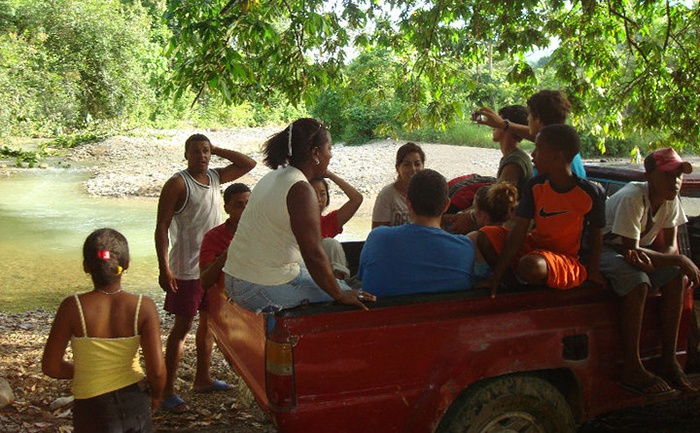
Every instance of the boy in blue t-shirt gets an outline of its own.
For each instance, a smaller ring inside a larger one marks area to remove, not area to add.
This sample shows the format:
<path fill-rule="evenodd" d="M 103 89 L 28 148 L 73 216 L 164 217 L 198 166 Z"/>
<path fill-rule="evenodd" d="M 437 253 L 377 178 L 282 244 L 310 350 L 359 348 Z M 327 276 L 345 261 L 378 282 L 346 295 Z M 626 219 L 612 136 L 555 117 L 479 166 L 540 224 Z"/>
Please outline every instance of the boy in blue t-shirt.
<path fill-rule="evenodd" d="M 447 181 L 441 174 L 433 170 L 425 169 L 415 174 L 411 180 L 408 188 L 407 199 L 411 223 L 395 227 L 381 226 L 374 229 L 370 232 L 360 257 L 359 274 L 363 288 L 378 297 L 418 293 L 443 292 L 471 289 L 472 285 L 472 271 L 474 260 L 474 248 L 469 238 L 463 235 L 453 235 L 440 228 L 441 217 L 449 204 Z"/>

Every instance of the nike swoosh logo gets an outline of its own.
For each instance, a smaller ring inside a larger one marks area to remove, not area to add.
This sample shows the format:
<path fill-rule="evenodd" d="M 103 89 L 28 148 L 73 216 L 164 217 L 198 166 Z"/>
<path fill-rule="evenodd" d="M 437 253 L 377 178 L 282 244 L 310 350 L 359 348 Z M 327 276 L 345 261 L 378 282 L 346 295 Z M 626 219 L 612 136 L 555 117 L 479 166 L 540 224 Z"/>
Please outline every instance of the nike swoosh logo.
<path fill-rule="evenodd" d="M 569 213 L 569 210 L 551 212 L 547 212 L 545 211 L 543 206 L 543 208 L 540 208 L 539 215 L 543 218 L 547 218 L 552 217 L 563 214 Z"/>

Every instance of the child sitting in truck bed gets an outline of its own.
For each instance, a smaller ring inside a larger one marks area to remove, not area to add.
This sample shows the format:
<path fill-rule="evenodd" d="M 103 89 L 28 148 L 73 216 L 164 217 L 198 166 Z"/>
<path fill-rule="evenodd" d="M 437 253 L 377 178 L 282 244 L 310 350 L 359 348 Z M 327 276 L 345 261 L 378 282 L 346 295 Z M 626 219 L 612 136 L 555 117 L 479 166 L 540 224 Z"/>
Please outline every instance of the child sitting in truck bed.
<path fill-rule="evenodd" d="M 477 230 L 471 232 L 467 235 L 475 246 L 475 259 L 472 277 L 472 281 L 476 284 L 493 275 L 493 273 L 489 265 L 484 258 L 477 246 L 477 242 L 479 233 L 478 229 L 486 226 L 504 226 L 510 219 L 517 203 L 518 189 L 508 182 L 500 182 L 496 184 L 482 187 L 476 192 L 474 200 L 473 209 L 474 217 Z"/>
<path fill-rule="evenodd" d="M 471 241 L 464 235 L 455 235 L 442 230 L 440 226 L 441 217 L 449 204 L 447 182 L 441 174 L 433 170 L 425 169 L 417 173 L 411 178 L 407 192 L 407 201 L 411 223 L 393 227 L 377 227 L 370 232 L 360 256 L 359 275 L 364 289 L 379 297 L 405 294 L 464 290 L 472 288 L 471 277 L 474 255 L 474 249 Z"/>
<path fill-rule="evenodd" d="M 610 281 L 613 289 L 622 298 L 621 323 L 624 369 L 621 380 L 624 388 L 643 395 L 661 395 L 674 392 L 673 388 L 684 390 L 693 389 L 676 358 L 676 349 L 684 286 L 684 274 L 694 284 L 699 284 L 700 272 L 689 258 L 678 253 L 676 242 L 677 227 L 685 223 L 686 219 L 678 197 L 683 175 L 692 172 L 692 166 L 686 162 L 671 148 L 656 150 L 644 160 L 647 182 L 631 182 L 609 198 L 606 211 L 605 244 L 601 254 L 601 270 Z M 639 343 L 645 302 L 649 289 L 660 289 L 662 296 L 661 310 L 662 342 L 661 364 L 658 369 L 659 377 L 646 370 L 639 357 Z M 661 232 L 663 244 L 655 248 L 651 245 Z"/>
<path fill-rule="evenodd" d="M 568 125 L 556 124 L 544 127 L 537 136 L 533 153 L 533 164 L 540 174 L 529 181 L 517 210 L 513 230 L 495 226 L 483 228 L 477 245 L 494 270 L 493 277 L 481 283 L 480 287 L 489 288 L 493 297 L 506 273 L 513 266 L 519 280 L 531 285 L 546 285 L 558 289 L 568 289 L 581 285 L 587 278 L 602 283 L 602 277 L 599 272 L 599 257 L 602 240 L 601 231 L 605 224 L 605 194 L 601 188 L 571 173 L 571 161 L 580 150 L 580 140 L 575 130 Z M 583 232 L 587 225 L 589 230 L 590 265 L 589 270 L 578 260 Z M 535 227 L 530 234 L 528 231 L 533 220 Z"/>
<path fill-rule="evenodd" d="M 321 223 L 322 246 L 330 261 L 334 273 L 337 279 L 346 281 L 351 277 L 346 256 L 341 243 L 334 237 L 343 232 L 343 227 L 355 214 L 363 202 L 363 195 L 341 177 L 327 170 L 325 176 L 312 178 L 309 182 L 317 193 Z M 330 192 L 328 183 L 325 178 L 329 179 L 341 189 L 348 199 L 342 206 L 324 215 L 323 213 L 330 203 Z"/>

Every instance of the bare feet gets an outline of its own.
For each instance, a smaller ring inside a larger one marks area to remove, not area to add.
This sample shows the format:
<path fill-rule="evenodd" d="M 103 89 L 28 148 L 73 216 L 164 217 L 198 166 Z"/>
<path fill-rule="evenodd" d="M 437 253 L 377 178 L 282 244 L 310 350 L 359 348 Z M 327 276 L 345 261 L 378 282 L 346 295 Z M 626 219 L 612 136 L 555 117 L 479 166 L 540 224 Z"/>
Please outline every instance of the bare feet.
<path fill-rule="evenodd" d="M 650 396 L 658 396 L 671 394 L 676 391 L 671 386 L 661 378 L 652 374 L 645 370 L 636 372 L 636 374 L 624 374 L 620 385 L 627 390 L 641 395 Z"/>
<path fill-rule="evenodd" d="M 658 370 L 658 374 L 665 379 L 668 384 L 674 388 L 681 391 L 698 391 L 694 388 L 679 364 L 675 359 L 674 361 L 670 363 L 662 364 Z"/>

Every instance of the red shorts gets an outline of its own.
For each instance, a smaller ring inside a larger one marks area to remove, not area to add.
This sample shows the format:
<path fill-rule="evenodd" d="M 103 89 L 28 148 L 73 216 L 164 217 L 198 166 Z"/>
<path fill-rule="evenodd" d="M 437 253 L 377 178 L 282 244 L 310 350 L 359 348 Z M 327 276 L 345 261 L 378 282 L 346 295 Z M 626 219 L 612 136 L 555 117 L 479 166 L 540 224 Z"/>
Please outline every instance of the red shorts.
<path fill-rule="evenodd" d="M 170 291 L 166 292 L 166 296 L 164 304 L 164 309 L 168 312 L 177 315 L 192 317 L 196 316 L 198 311 L 208 311 L 208 305 L 207 300 L 199 279 L 195 280 L 182 280 L 178 279 L 177 284 L 178 290 L 174 293 Z"/>
<path fill-rule="evenodd" d="M 579 286 L 585 282 L 587 278 L 587 269 L 577 258 L 566 254 L 557 253 L 547 250 L 539 249 L 530 233 L 528 233 L 522 246 L 516 255 L 511 265 L 514 269 L 515 266 L 523 256 L 530 254 L 540 255 L 545 261 L 547 265 L 547 285 L 552 288 L 564 290 Z M 487 237 L 497 253 L 500 255 L 510 230 L 500 226 L 486 226 L 479 230 Z"/>

